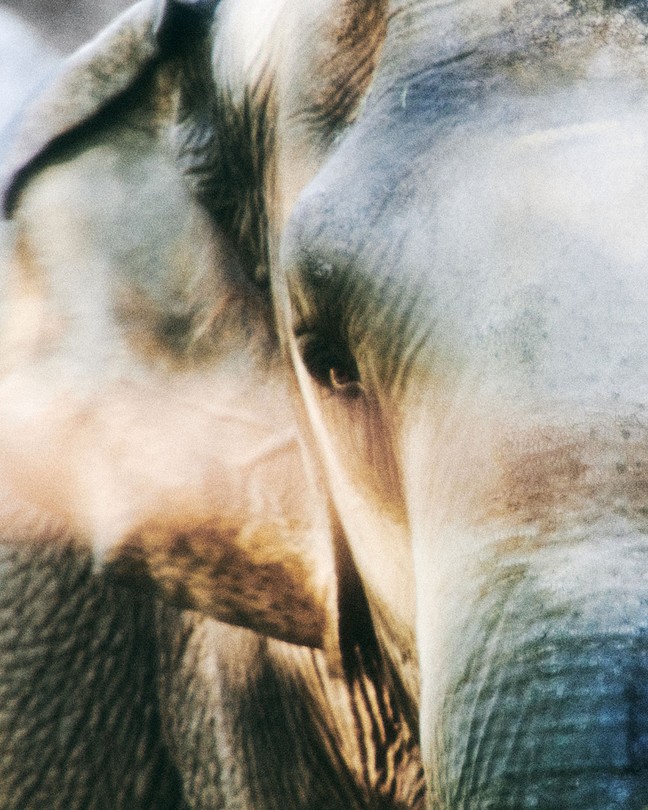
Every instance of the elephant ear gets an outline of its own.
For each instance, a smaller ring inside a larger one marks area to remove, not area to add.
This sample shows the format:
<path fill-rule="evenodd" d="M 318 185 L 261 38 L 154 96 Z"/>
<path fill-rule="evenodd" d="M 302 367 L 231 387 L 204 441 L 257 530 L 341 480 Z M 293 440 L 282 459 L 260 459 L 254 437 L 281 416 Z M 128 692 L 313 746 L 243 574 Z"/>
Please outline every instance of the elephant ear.
<path fill-rule="evenodd" d="M 11 216 L 22 188 L 31 176 L 83 129 L 90 130 L 158 64 L 171 58 L 206 29 L 219 0 L 142 0 L 127 11 L 92 41 L 73 55 L 39 97 L 25 112 L 15 134 L 15 146 L 4 165 L 3 208 L 6 216 Z"/>
<path fill-rule="evenodd" d="M 0 383 L 0 534 L 7 543 L 43 545 L 56 540 L 42 529 L 50 519 L 91 544 L 95 554 L 115 575 L 151 589 L 165 601 L 286 641 L 329 649 L 329 661 L 337 655 L 336 579 L 326 511 L 301 449 L 267 293 L 252 283 L 240 246 L 220 210 L 205 206 L 218 190 L 230 130 L 218 127 L 210 58 L 213 3 L 147 2 L 136 6 L 73 58 L 26 114 L 14 157 L 5 204 L 15 224 L 0 344 L 3 378 Z M 11 515 L 4 519 L 2 492 L 10 492 Z M 37 407 L 24 409 L 35 389 L 41 397 Z"/>

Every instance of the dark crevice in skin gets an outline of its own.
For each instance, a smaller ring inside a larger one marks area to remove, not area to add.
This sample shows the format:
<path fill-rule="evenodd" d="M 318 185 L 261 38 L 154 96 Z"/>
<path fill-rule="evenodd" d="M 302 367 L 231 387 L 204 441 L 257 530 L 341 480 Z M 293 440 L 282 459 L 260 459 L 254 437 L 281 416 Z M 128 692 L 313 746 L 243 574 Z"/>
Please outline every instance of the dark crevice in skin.
<path fill-rule="evenodd" d="M 342 531 L 336 531 L 335 553 L 338 582 L 339 639 L 344 672 L 351 694 L 357 696 L 352 702 L 352 709 L 359 747 L 361 751 L 365 786 L 372 786 L 372 798 L 367 806 L 376 810 L 402 807 L 397 797 L 403 794 L 402 778 L 412 771 L 412 763 L 419 761 L 419 733 L 416 709 L 407 698 L 405 689 L 394 667 L 386 658 L 380 648 L 363 585 Z M 422 766 L 409 791 L 408 810 L 424 806 L 426 792 L 425 781 Z"/>
<path fill-rule="evenodd" d="M 338 591 L 339 633 L 342 662 L 347 680 L 352 682 L 357 678 L 360 666 L 374 679 L 382 677 L 385 669 L 364 589 L 345 538 L 340 530 L 336 533 L 335 558 L 338 581 Z"/>
<path fill-rule="evenodd" d="M 337 592 L 338 606 L 338 629 L 341 657 L 346 680 L 352 684 L 361 677 L 368 676 L 377 684 L 386 684 L 396 703 L 397 710 L 411 729 L 414 737 L 419 738 L 418 710 L 407 696 L 407 692 L 398 675 L 394 666 L 383 652 L 379 643 L 365 590 L 342 528 L 337 524 L 334 543 L 335 561 L 338 588 Z"/>
<path fill-rule="evenodd" d="M 154 34 L 162 50 L 167 54 L 177 52 L 191 46 L 196 37 L 204 36 L 218 4 L 220 0 L 166 0 L 163 5 L 162 16 L 154 27 Z"/>

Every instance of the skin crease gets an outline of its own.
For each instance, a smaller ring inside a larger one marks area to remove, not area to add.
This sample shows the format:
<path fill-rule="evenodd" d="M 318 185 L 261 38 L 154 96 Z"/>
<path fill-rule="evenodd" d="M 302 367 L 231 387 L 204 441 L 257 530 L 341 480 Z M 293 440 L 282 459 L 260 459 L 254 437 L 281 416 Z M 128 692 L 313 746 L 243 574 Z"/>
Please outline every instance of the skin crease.
<path fill-rule="evenodd" d="M 191 194 L 176 161 L 175 117 L 183 103 L 181 80 L 197 68 L 174 50 L 148 73 L 145 64 L 156 44 L 146 33 L 160 19 L 143 3 L 128 18 L 74 60 L 27 119 L 16 161 L 47 148 L 58 127 L 74 129 L 70 141 L 43 162 L 21 186 L 8 234 L 0 393 L 2 462 L 3 610 L 0 620 L 1 749 L 0 802 L 1 807 L 156 808 L 406 808 L 423 806 L 423 784 L 416 731 L 408 725 L 374 641 L 360 587 L 352 571 L 334 571 L 333 531 L 316 473 L 300 443 L 289 397 L 288 376 L 277 347 L 266 296 L 254 286 L 230 236 Z M 83 129 L 102 92 L 119 97 L 109 115 Z M 343 608 L 366 635 L 337 618 Z M 18 646 L 10 628 L 18 621 L 24 634 Z M 113 73 L 102 72 L 106 59 L 119 65 Z M 257 631 L 242 630 L 213 621 L 209 616 Z M 195 122 L 182 119 L 191 138 Z M 60 699 L 72 691 L 79 701 Z"/>
<path fill-rule="evenodd" d="M 404 645 L 391 642 L 406 625 L 416 637 L 421 667 L 421 727 L 433 807 L 611 807 L 644 807 L 648 788 L 645 745 L 608 718 L 627 701 L 615 696 L 619 650 L 638 665 L 631 675 L 622 665 L 619 687 L 627 695 L 645 680 L 645 453 L 645 259 L 645 55 L 639 47 L 642 25 L 633 16 L 571 18 L 567 7 L 474 3 L 405 3 L 394 6 L 373 88 L 358 119 L 296 202 L 284 239 L 274 288 L 286 331 L 295 330 L 290 347 L 308 417 L 386 649 L 397 661 Z M 402 562 L 410 553 L 416 609 L 401 598 Z M 375 435 L 383 436 L 382 481 L 375 482 Z M 642 726 L 647 708 L 643 697 L 626 708 Z M 520 687 L 522 724 L 507 707 Z M 513 666 L 517 650 L 529 668 L 521 674 Z M 633 565 L 610 563 L 613 548 Z M 570 647 L 580 637 L 587 663 Z M 563 695 L 573 689 L 573 706 Z"/>
<path fill-rule="evenodd" d="M 208 33 L 212 89 L 202 96 L 205 66 L 180 53 L 181 75 L 191 76 L 195 94 L 163 114 L 179 115 L 181 148 L 171 155 L 187 173 L 189 189 L 216 224 L 219 259 L 234 254 L 236 278 L 270 280 L 278 332 L 300 388 L 289 420 L 299 440 L 298 463 L 320 465 L 342 529 L 349 571 L 357 567 L 380 646 L 407 725 L 421 728 L 429 805 L 435 808 L 644 807 L 647 796 L 645 425 L 645 95 L 644 23 L 631 10 L 593 3 L 369 2 L 362 10 L 375 16 L 365 28 L 350 2 L 258 3 L 246 8 L 237 0 L 223 0 Z M 249 442 L 254 460 L 259 438 L 240 425 L 241 403 L 263 393 L 268 360 L 253 353 L 234 418 L 205 423 L 227 427 L 216 440 L 187 432 L 180 448 L 165 444 L 174 418 L 160 405 L 159 464 L 174 463 L 181 477 L 167 484 L 156 465 L 137 466 L 156 392 L 186 402 L 188 373 L 176 377 L 178 316 L 160 330 L 160 299 L 135 296 L 137 309 L 121 308 L 96 256 L 83 256 L 100 238 L 70 244 L 88 287 L 71 286 L 50 262 L 46 223 L 62 159 L 98 172 L 91 128 L 79 153 L 60 151 L 43 173 L 23 155 L 16 193 L 20 273 L 7 338 L 19 385 L 7 376 L 4 449 L 16 462 L 4 473 L 14 493 L 88 537 L 100 554 L 123 551 L 138 564 L 165 552 L 164 528 L 190 527 L 195 544 L 168 542 L 177 580 L 201 553 L 205 516 L 236 523 L 235 546 L 254 565 L 264 544 L 250 543 L 246 523 L 258 519 L 251 497 L 236 511 L 240 487 L 219 469 L 233 449 Z M 306 565 L 292 579 L 334 615 L 320 588 L 331 584 L 333 551 L 329 524 L 314 487 L 297 500 L 316 509 L 295 560 Z M 210 394 L 233 384 L 251 339 L 238 323 L 232 343 L 203 346 Z M 157 52 L 143 5 L 133 50 L 125 49 L 120 94 L 136 80 L 129 67 Z M 121 340 L 133 330 L 138 351 L 155 356 L 154 370 L 129 364 L 125 379 L 138 393 L 135 404 L 122 388 Z M 270 333 L 270 356 L 279 363 L 285 404 L 293 383 L 275 351 L 275 331 L 266 290 L 253 321 Z M 244 586 L 242 624 L 267 631 L 267 604 Z M 283 480 L 256 467 L 264 499 L 281 490 L 279 514 L 292 512 L 283 500 L 301 475 Z M 218 614 L 242 594 L 216 566 L 217 601 L 197 604 Z M 114 394 L 131 430 L 125 456 L 108 449 L 122 431 L 109 403 Z M 100 408 L 89 395 L 98 369 L 102 387 L 117 368 L 118 387 L 101 388 Z M 61 135 L 54 130 L 27 144 L 36 157 Z M 277 656 L 271 670 L 279 680 L 302 666 Z M 258 306 L 251 289 L 237 282 L 231 299 Z M 102 117 L 91 101 L 67 126 Z M 35 391 L 40 412 L 25 415 L 16 405 Z M 64 360 L 65 376 L 47 379 L 51 354 Z M 206 666 L 212 686 L 236 663 Z M 100 493 L 107 479 L 116 494 L 105 513 Z M 281 563 L 291 535 L 272 534 Z M 59 477 L 48 463 L 73 447 Z M 379 725 L 382 710 L 367 698 L 361 706 Z M 99 479 L 79 488 L 88 466 L 99 467 Z M 127 121 L 118 153 L 127 150 L 133 122 Z M 188 309 L 198 336 L 204 310 Z M 93 317 L 76 302 L 91 291 Z M 218 364 L 230 349 L 236 375 Z M 107 425 L 106 439 L 94 447 L 96 425 Z M 303 707 L 313 707 L 311 668 Z M 132 547 L 143 526 L 152 541 Z M 117 486 L 125 472 L 134 477 L 124 493 Z M 195 457 L 202 487 L 187 471 Z M 158 583 L 166 577 L 165 565 L 152 571 Z M 83 425 L 91 424 L 89 455 Z M 178 746 L 175 762 L 192 749 Z M 136 96 L 135 109 L 151 112 Z M 265 795 L 277 801 L 276 783 Z"/>

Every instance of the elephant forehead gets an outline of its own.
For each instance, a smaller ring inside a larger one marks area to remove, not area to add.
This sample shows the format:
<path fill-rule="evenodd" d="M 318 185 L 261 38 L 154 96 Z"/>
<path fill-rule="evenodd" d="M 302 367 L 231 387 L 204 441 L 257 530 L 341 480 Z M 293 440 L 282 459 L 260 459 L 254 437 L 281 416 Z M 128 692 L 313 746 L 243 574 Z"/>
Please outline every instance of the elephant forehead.
<path fill-rule="evenodd" d="M 370 352 L 372 343 L 386 341 L 383 357 L 391 358 L 395 334 L 428 335 L 420 368 L 422 376 L 473 373 L 508 399 L 518 397 L 523 389 L 535 396 L 644 397 L 646 381 L 646 271 L 648 252 L 644 223 L 648 214 L 646 131 L 648 119 L 619 85 L 599 87 L 516 101 L 516 122 L 505 119 L 511 98 L 494 99 L 476 120 L 452 124 L 444 133 L 434 122 L 419 122 L 429 138 L 391 122 L 381 134 L 361 127 L 352 148 L 340 152 L 305 195 L 294 219 L 298 254 L 295 262 L 290 241 L 286 241 L 286 256 L 309 280 L 303 307 L 306 319 L 316 320 L 318 312 L 330 311 L 334 299 L 341 318 L 351 322 L 351 341 L 361 341 Z M 314 278 L 318 263 L 334 270 L 328 277 Z M 376 332 L 371 324 L 390 321 L 389 335 Z M 395 157 L 378 163 L 373 152 Z M 362 153 L 354 147 L 367 134 Z"/>
<path fill-rule="evenodd" d="M 618 117 L 538 130 L 518 136 L 495 132 L 490 145 L 481 146 L 470 137 L 465 153 L 461 148 L 437 172 L 437 202 L 428 212 L 428 230 L 419 229 L 408 242 L 405 263 L 426 269 L 430 305 L 445 329 L 467 348 L 471 359 L 497 366 L 514 389 L 516 376 L 525 385 L 539 386 L 541 394 L 608 398 L 631 391 L 641 399 L 646 385 L 645 350 L 648 340 L 644 316 L 648 250 L 644 225 L 648 209 L 645 121 L 642 115 L 623 120 Z"/>

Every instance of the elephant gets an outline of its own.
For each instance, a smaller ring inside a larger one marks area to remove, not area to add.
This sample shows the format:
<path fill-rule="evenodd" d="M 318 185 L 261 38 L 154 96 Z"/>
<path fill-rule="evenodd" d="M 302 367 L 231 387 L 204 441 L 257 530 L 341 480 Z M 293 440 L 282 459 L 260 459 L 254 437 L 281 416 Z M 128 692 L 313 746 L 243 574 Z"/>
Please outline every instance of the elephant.
<path fill-rule="evenodd" d="M 195 107 L 205 49 L 192 50 L 206 21 L 174 4 L 138 4 L 103 35 L 66 61 L 24 114 L 7 165 L 9 220 L 3 224 L 1 360 L 0 725 L 0 807 L 39 810 L 44 806 L 83 810 L 166 810 L 298 808 L 304 810 L 421 808 L 426 797 L 416 727 L 406 721 L 397 684 L 378 647 L 363 591 L 351 563 L 336 573 L 346 551 L 312 466 L 299 442 L 286 364 L 279 351 L 269 303 L 244 270 L 228 233 L 192 190 L 177 147 L 198 136 L 203 110 Z"/>
<path fill-rule="evenodd" d="M 225 784 L 224 805 L 296 802 L 305 807 L 350 806 L 352 789 L 341 799 L 301 799 L 309 768 L 331 760 L 331 733 L 356 738 L 358 773 L 382 760 L 393 784 L 361 802 L 440 810 L 641 809 L 648 804 L 648 579 L 646 359 L 647 157 L 647 10 L 632 0 L 254 0 L 144 0 L 77 56 L 28 114 L 7 169 L 5 212 L 14 220 L 13 283 L 8 300 L 0 391 L 0 443 L 10 532 L 28 548 L 53 546 L 61 533 L 75 537 L 100 569 L 156 595 L 155 609 L 221 632 L 199 693 L 225 696 L 213 716 L 228 731 L 210 736 L 210 768 L 183 766 L 196 750 L 163 714 L 185 690 L 165 674 L 158 708 L 171 759 L 196 806 Z M 272 783 L 260 790 L 258 766 L 223 781 L 230 763 L 273 755 L 246 709 L 246 690 L 231 690 L 228 673 L 262 669 L 262 647 L 278 644 L 272 677 L 288 687 L 302 655 L 352 706 L 337 725 L 312 718 L 314 676 L 305 674 L 296 704 L 271 687 L 272 719 L 299 751 L 304 736 L 328 753 L 302 760 L 299 771 L 276 763 Z M 352 771 L 336 763 L 316 782 L 344 792 Z M 312 734 L 290 717 L 293 704 L 310 717 Z M 174 644 L 157 628 L 163 666 Z M 182 642 L 180 672 L 196 672 Z M 231 638 L 255 639 L 251 656 Z M 390 747 L 376 730 L 406 737 Z M 253 430 L 267 411 L 263 437 Z"/>
<path fill-rule="evenodd" d="M 645 3 L 462 1 L 453 2 L 386 2 L 375 69 L 351 119 L 340 113 L 341 92 L 317 110 L 307 92 L 287 112 L 281 150 L 298 174 L 297 153 L 327 136 L 322 156 L 297 195 L 290 191 L 271 269 L 278 323 L 294 366 L 313 443 L 318 449 L 335 505 L 365 589 L 382 648 L 400 673 L 403 656 L 416 649 L 421 691 L 409 690 L 419 713 L 422 753 L 432 809 L 643 808 L 648 805 L 648 535 L 646 504 L 648 340 L 644 316 L 648 251 L 646 34 L 648 22 Z M 302 88 L 315 86 L 324 69 L 313 52 Z M 304 145 L 290 149 L 291 123 L 307 121 Z M 368 62 L 361 50 L 357 70 Z"/>

